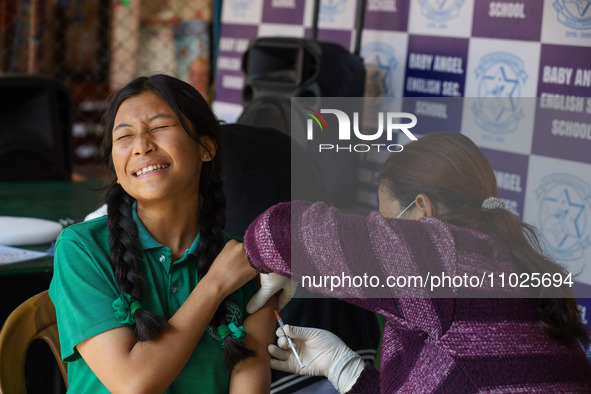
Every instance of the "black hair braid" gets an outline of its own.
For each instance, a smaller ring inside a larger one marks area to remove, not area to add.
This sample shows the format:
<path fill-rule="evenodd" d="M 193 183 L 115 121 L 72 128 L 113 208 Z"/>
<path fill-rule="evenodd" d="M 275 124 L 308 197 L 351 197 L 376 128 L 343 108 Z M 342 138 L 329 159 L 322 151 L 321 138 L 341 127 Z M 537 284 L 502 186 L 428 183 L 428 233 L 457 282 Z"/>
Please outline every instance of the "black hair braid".
<path fill-rule="evenodd" d="M 134 199 L 122 189 L 123 188 L 114 181 L 109 187 L 106 194 L 106 199 L 108 212 L 107 227 L 109 231 L 110 253 L 111 263 L 119 290 L 130 295 L 133 300 L 141 301 L 143 280 L 140 272 L 139 255 L 140 247 L 137 226 L 133 219 L 132 210 Z M 146 341 L 156 338 L 163 329 L 169 326 L 167 320 L 143 308 L 137 310 L 134 315 L 135 321 L 135 333 L 138 341 Z"/>
<path fill-rule="evenodd" d="M 147 77 L 139 77 L 130 82 L 112 97 L 110 105 L 104 119 L 106 126 L 102 149 L 104 157 L 110 168 L 114 170 L 112 151 L 113 145 L 112 141 L 115 118 L 121 104 L 126 100 L 146 92 L 154 93 L 167 102 L 178 117 L 182 126 L 191 137 L 204 148 L 208 149 L 202 142 L 201 138 L 209 138 L 216 148 L 215 157 L 211 152 L 207 152 L 215 159 L 202 164 L 200 182 L 200 214 L 199 221 L 201 241 L 198 248 L 199 258 L 197 266 L 199 278 L 204 276 L 224 245 L 225 207 L 226 202 L 222 187 L 220 166 L 221 158 L 221 129 L 217 119 L 206 102 L 196 89 L 187 83 L 172 77 L 160 74 Z M 132 216 L 132 207 L 134 200 L 118 184 L 112 183 L 107 193 L 108 219 L 107 223 L 110 234 L 111 258 L 117 284 L 122 292 L 129 293 L 136 301 L 141 301 L 142 287 L 140 248 L 136 226 Z M 141 341 L 155 338 L 162 329 L 169 325 L 166 320 L 144 309 L 140 309 L 135 312 L 137 338 Z M 232 370 L 240 361 L 254 354 L 233 338 L 229 337 L 224 340 L 226 364 Z M 222 301 L 211 322 L 212 326 L 227 325 L 226 312 L 226 303 Z"/>
<path fill-rule="evenodd" d="M 225 225 L 225 214 L 226 200 L 223 192 L 222 181 L 203 174 L 200 181 L 200 216 L 199 220 L 200 230 L 200 241 L 198 249 L 199 254 L 198 271 L 200 276 L 205 275 L 214 260 L 224 246 L 224 236 L 223 229 Z M 204 167 L 209 164 L 207 162 Z"/>
<path fill-rule="evenodd" d="M 200 236 L 199 251 L 198 272 L 201 277 L 205 274 L 224 245 L 225 208 L 226 202 L 220 178 L 216 176 L 202 176 L 200 183 L 201 204 L 200 213 Z M 245 347 L 241 342 L 229 335 L 224 339 L 225 359 L 225 365 L 228 370 L 233 370 L 240 362 L 249 357 L 256 355 L 255 352 Z M 215 313 L 212 322 L 216 327 L 229 324 L 226 317 L 227 310 L 225 302 L 222 302 Z M 204 166 L 210 167 L 215 163 L 206 163 Z"/>

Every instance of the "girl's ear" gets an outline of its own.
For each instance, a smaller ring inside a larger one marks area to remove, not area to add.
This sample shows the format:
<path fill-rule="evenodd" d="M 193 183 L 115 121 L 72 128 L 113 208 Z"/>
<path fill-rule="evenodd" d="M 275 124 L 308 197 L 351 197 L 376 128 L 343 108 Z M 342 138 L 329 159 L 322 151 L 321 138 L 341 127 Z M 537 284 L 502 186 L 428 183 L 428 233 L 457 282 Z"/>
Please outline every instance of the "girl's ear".
<path fill-rule="evenodd" d="M 202 145 L 201 153 L 201 157 L 204 162 L 213 160 L 216 154 L 217 148 L 217 144 L 209 137 L 201 137 L 200 141 Z"/>
<path fill-rule="evenodd" d="M 427 195 L 423 193 L 419 193 L 416 198 L 416 206 L 418 210 L 419 217 L 426 217 L 426 216 L 430 217 L 434 216 L 435 210 L 434 206 Z"/>

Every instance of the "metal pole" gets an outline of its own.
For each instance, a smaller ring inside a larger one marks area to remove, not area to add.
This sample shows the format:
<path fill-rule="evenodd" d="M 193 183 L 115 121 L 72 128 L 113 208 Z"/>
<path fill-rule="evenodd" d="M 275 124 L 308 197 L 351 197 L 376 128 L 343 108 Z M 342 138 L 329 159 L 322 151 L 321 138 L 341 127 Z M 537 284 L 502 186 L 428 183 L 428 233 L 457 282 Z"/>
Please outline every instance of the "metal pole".
<path fill-rule="evenodd" d="M 354 55 L 359 56 L 360 50 L 361 36 L 363 28 L 364 21 L 365 5 L 365 0 L 357 0 L 357 8 L 356 13 L 357 11 L 355 26 L 356 26 L 355 39 L 354 48 L 354 52 L 353 50 Z"/>
<path fill-rule="evenodd" d="M 319 14 L 320 0 L 314 0 L 312 21 L 311 34 L 311 38 L 315 40 L 317 39 L 318 29 L 318 22 Z"/>

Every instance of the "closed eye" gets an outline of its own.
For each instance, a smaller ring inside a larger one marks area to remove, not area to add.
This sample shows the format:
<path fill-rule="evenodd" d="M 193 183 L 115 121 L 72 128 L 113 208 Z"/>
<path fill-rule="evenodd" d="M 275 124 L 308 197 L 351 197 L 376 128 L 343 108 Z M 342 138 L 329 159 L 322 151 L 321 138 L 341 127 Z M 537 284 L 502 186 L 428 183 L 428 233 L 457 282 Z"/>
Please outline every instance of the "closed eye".
<path fill-rule="evenodd" d="M 151 129 L 151 131 L 159 130 L 164 129 L 170 127 L 169 125 L 161 125 L 163 126 L 158 126 Z"/>
<path fill-rule="evenodd" d="M 124 134 L 126 135 L 122 135 L 116 138 L 115 141 L 119 141 L 124 139 L 128 137 L 131 137 L 131 134 Z"/>

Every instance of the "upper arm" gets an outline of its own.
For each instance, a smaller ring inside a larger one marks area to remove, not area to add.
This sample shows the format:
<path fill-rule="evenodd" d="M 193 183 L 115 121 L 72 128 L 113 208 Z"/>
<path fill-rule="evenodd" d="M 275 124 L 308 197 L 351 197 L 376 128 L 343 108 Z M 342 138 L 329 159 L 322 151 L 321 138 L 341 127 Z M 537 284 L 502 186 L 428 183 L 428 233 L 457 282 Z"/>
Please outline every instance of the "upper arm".
<path fill-rule="evenodd" d="M 54 260 L 54 273 L 50 289 L 50 295 L 55 306 L 60 339 L 62 359 L 74 363 L 80 356 L 97 377 L 113 392 L 114 387 L 111 382 L 117 380 L 124 382 L 126 378 L 120 379 L 119 374 L 122 369 L 118 367 L 128 362 L 129 352 L 136 342 L 133 326 L 124 326 L 116 320 L 112 303 L 117 298 L 118 293 L 109 263 L 107 255 L 101 255 L 101 248 L 91 248 L 71 231 L 59 239 L 56 244 Z"/>
<path fill-rule="evenodd" d="M 269 392 L 270 388 L 271 373 L 270 366 L 270 356 L 267 350 L 269 344 L 274 343 L 275 335 L 275 322 L 274 311 L 277 305 L 277 299 L 274 295 L 260 310 L 249 316 L 244 322 L 244 327 L 247 333 L 245 344 L 247 348 L 256 352 L 256 356 L 247 359 L 240 363 L 232 373 L 230 384 L 230 393 L 254 392 L 259 393 Z"/>
<path fill-rule="evenodd" d="M 60 239 L 56 245 L 54 260 L 54 271 L 49 293 L 56 309 L 57 322 L 60 336 L 62 358 L 66 361 L 71 361 L 77 357 L 75 350 L 79 343 L 100 333 L 121 326 L 114 317 L 112 302 L 117 298 L 118 294 L 113 278 L 109 277 L 108 266 L 101 264 L 101 257 L 96 253 L 91 253 L 84 244 L 72 239 Z"/>

